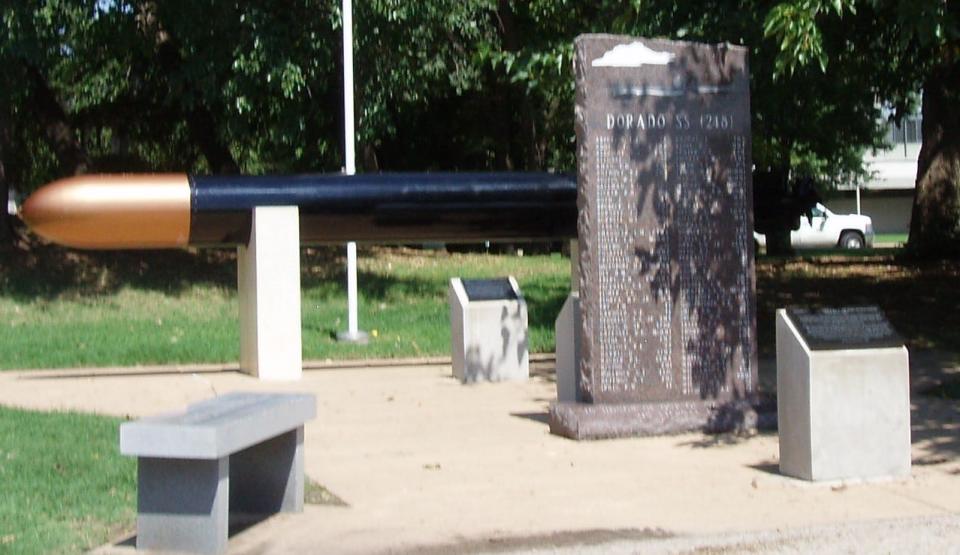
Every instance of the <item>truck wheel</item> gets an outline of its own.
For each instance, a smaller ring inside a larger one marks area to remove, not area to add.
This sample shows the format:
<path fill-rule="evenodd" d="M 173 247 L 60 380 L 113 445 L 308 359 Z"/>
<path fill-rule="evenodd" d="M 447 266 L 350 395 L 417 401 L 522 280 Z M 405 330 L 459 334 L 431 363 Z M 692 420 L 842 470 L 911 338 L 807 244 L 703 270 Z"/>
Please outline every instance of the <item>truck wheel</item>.
<path fill-rule="evenodd" d="M 861 234 L 855 231 L 845 231 L 840 235 L 839 245 L 845 249 L 860 249 L 864 247 L 864 240 Z"/>

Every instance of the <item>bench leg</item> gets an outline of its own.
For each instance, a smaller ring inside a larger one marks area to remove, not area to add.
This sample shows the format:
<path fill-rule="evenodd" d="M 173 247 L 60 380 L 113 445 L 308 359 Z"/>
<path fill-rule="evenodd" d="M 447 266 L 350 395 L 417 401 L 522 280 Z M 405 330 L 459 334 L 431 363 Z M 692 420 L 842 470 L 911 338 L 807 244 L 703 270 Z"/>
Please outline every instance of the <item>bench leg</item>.
<path fill-rule="evenodd" d="M 304 509 L 303 426 L 296 429 L 233 454 L 230 458 L 230 512 L 252 514 L 271 514 L 277 512 L 300 512 Z"/>
<path fill-rule="evenodd" d="M 140 457 L 138 461 L 138 492 L 137 549 L 144 549 L 218 554 L 226 551 L 228 535 L 229 460 L 225 457 L 218 460 L 176 459 L 163 459 Z"/>

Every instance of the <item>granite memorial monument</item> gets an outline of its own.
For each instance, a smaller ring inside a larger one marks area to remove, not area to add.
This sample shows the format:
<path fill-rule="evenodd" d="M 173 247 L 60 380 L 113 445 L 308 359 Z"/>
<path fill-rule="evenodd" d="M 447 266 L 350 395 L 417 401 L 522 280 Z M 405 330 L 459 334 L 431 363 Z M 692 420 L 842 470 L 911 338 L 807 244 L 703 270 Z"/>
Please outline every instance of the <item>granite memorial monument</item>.
<path fill-rule="evenodd" d="M 750 112 L 747 52 L 743 47 L 586 34 L 575 41 L 576 129 L 578 148 L 579 278 L 581 350 L 576 401 L 554 403 L 550 412 L 551 432 L 578 439 L 671 433 L 697 429 L 719 430 L 748 425 L 756 416 L 750 408 L 757 380 L 752 219 Z"/>

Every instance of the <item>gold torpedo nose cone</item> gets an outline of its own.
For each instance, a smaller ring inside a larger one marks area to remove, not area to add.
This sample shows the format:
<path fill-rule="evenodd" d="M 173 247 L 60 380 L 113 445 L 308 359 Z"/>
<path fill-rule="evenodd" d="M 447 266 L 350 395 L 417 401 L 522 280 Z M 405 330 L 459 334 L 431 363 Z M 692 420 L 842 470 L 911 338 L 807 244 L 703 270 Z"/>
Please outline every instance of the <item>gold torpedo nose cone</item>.
<path fill-rule="evenodd" d="M 25 223 L 35 232 L 48 240 L 72 247 L 98 249 L 159 248 L 181 247 L 188 245 L 190 229 L 191 199 L 189 180 L 185 174 L 96 175 L 92 174 L 62 179 L 43 186 L 29 197 L 21 208 L 20 214 Z"/>

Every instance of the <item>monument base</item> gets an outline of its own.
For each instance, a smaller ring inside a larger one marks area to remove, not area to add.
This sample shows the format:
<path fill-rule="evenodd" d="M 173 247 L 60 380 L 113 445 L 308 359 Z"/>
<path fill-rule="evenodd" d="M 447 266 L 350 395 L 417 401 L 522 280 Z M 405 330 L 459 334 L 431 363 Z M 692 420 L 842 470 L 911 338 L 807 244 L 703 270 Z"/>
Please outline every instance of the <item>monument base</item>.
<path fill-rule="evenodd" d="M 633 403 L 598 403 L 558 402 L 551 404 L 549 412 L 550 433 L 578 440 L 663 435 L 694 431 L 713 433 L 733 431 L 746 431 L 770 427 L 770 414 L 756 402 L 739 400 L 735 401 L 672 401 Z"/>

